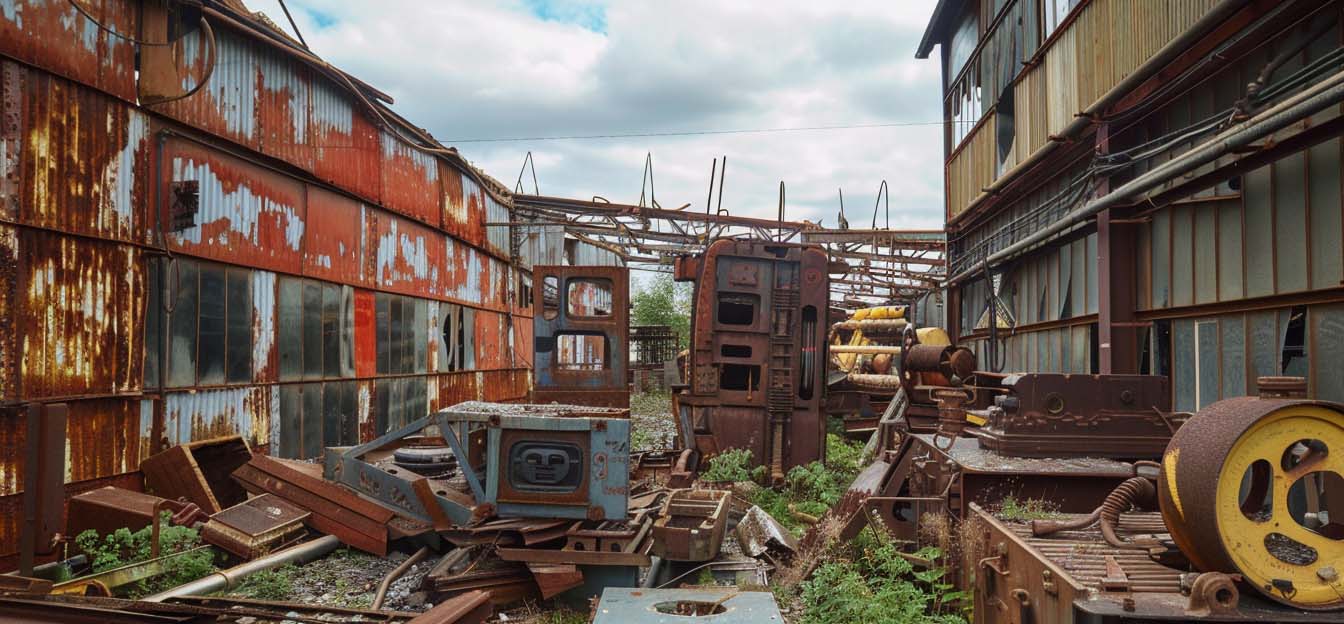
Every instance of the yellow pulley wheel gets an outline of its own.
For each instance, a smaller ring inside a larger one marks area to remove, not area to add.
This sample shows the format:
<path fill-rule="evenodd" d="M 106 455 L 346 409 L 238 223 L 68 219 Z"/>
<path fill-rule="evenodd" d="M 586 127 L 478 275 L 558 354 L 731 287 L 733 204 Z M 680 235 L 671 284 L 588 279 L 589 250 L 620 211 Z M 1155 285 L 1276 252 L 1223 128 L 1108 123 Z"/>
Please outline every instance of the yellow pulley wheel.
<path fill-rule="evenodd" d="M 1304 609 L 1319 610 L 1344 608 L 1344 405 L 1316 401 L 1243 397 L 1216 402 L 1193 416 L 1174 436 L 1163 458 L 1159 495 L 1163 516 L 1175 542 L 1198 569 L 1243 575 L 1245 583 L 1273 600 Z"/>

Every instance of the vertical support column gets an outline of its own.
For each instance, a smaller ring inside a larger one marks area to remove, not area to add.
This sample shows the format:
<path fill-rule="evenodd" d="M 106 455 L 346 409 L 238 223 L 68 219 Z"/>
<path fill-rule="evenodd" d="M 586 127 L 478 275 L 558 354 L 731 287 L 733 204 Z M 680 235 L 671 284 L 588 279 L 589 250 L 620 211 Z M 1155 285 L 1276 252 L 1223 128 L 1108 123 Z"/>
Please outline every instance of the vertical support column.
<path fill-rule="evenodd" d="M 1137 300 L 1135 269 L 1137 245 L 1136 225 L 1116 221 L 1114 209 L 1106 209 L 1098 215 L 1097 220 L 1098 306 L 1098 374 L 1138 374 L 1138 332 L 1133 319 Z M 1096 150 L 1099 155 L 1109 153 L 1109 124 L 1099 124 L 1096 134 Z M 1109 180 L 1101 180 L 1097 190 L 1098 195 L 1110 193 Z"/>
<path fill-rule="evenodd" d="M 1134 321 L 1134 312 L 1136 305 L 1136 287 L 1134 254 L 1136 247 L 1135 225 L 1127 223 L 1115 223 L 1112 210 L 1108 209 L 1098 215 L 1098 320 L 1099 374 L 1136 374 L 1139 370 L 1139 330 Z"/>
<path fill-rule="evenodd" d="M 48 405 L 30 404 L 27 411 L 26 448 L 24 470 L 23 513 L 20 540 L 20 575 L 32 576 L 36 556 L 52 553 L 53 539 L 62 528 L 67 404 L 54 404 Z"/>

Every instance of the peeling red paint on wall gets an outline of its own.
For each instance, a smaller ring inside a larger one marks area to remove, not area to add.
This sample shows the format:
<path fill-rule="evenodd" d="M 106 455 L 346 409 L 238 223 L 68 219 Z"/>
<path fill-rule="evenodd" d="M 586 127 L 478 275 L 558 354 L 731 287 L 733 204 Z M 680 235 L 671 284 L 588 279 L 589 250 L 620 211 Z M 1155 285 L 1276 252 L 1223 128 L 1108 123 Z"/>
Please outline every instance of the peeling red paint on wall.
<path fill-rule="evenodd" d="M 0 55 L 8 56 L 115 95 L 127 101 L 135 101 L 134 48 L 128 41 L 110 35 L 82 15 L 68 2 L 53 0 L 7 0 L 0 4 Z M 96 3 L 84 2 L 84 8 L 104 25 L 117 32 L 132 33 L 137 31 L 136 6 L 130 0 L 104 0 Z"/>
<path fill-rule="evenodd" d="M 303 184 L 294 179 L 225 154 L 212 148 L 179 139 L 170 139 L 164 146 L 164 168 L 161 192 L 165 200 L 162 209 L 170 214 L 174 182 L 195 181 L 199 184 L 198 209 L 192 227 L 167 235 L 168 243 L 175 251 L 217 260 L 295 274 L 300 274 L 303 262 L 301 248 L 305 227 Z"/>
<path fill-rule="evenodd" d="M 439 165 L 436 157 L 412 146 L 396 135 L 385 130 L 381 131 L 383 205 L 394 211 L 437 226 L 441 223 L 439 179 Z"/>
<path fill-rule="evenodd" d="M 365 208 L 357 200 L 310 185 L 307 192 L 307 224 L 304 242 L 304 263 L 303 274 L 308 277 L 358 286 L 372 286 L 364 265 L 364 250 L 366 239 L 363 225 Z"/>
<path fill-rule="evenodd" d="M 0 62 L 4 78 L 0 83 L 0 119 L 18 118 L 18 142 L 14 144 L 19 184 L 15 184 L 18 219 L 24 223 L 62 231 L 130 242 L 148 241 L 151 226 L 146 209 L 150 185 L 150 165 L 153 153 L 149 118 L 127 104 L 44 72 L 28 70 L 14 63 Z"/>
<path fill-rule="evenodd" d="M 375 283 L 379 288 L 393 292 L 427 298 L 439 298 L 443 296 L 440 284 L 441 269 L 444 265 L 444 235 L 416 222 L 384 213 L 378 217 L 375 252 L 376 264 Z"/>
<path fill-rule="evenodd" d="M 363 113 L 356 110 L 348 93 L 318 75 L 312 81 L 311 121 L 309 125 L 309 139 L 315 147 L 314 173 L 319 178 L 376 203 L 381 201 L 382 191 L 381 160 L 378 129 Z"/>

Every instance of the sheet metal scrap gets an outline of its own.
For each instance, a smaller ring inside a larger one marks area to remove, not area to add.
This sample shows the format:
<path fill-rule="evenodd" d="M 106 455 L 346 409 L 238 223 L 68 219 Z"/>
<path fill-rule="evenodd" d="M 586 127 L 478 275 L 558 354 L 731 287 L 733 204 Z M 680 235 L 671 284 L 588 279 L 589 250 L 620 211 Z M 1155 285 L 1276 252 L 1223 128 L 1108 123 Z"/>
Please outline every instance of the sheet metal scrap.
<path fill-rule="evenodd" d="M 213 439 L 194 442 L 173 447 L 145 459 L 141 464 L 147 486 L 151 492 L 169 499 L 183 498 L 198 505 L 204 511 L 213 514 L 244 501 L 247 495 L 242 487 L 229 477 L 232 473 L 251 459 L 252 453 L 240 435 Z"/>
<path fill-rule="evenodd" d="M 113 486 L 108 486 L 73 496 L 68 503 L 66 535 L 77 536 L 85 530 L 93 530 L 104 536 L 120 528 L 136 531 L 150 525 L 156 510 L 172 512 L 172 524 L 188 526 L 208 520 L 209 516 L 193 503 L 166 500 L 160 497 Z"/>
<path fill-rule="evenodd" d="M 245 465 L 234 471 L 233 476 L 246 490 L 254 494 L 270 493 L 310 512 L 304 523 L 316 531 L 335 536 L 345 544 L 379 556 L 384 556 L 388 553 L 389 525 L 395 512 L 362 498 L 339 484 L 327 481 L 308 472 L 318 468 L 315 464 L 279 460 L 257 454 Z"/>
<path fill-rule="evenodd" d="M 681 621 L 688 616 L 695 616 L 695 622 L 746 624 L 778 624 L 784 621 L 773 595 L 769 592 L 742 591 L 728 587 L 717 589 L 651 589 L 610 587 L 602 593 L 593 624 L 637 624 Z"/>
<path fill-rule="evenodd" d="M 1093 622 L 1135 623 L 1156 621 L 1285 622 L 1344 622 L 1344 613 L 1309 612 L 1285 607 L 1252 594 L 1240 593 L 1230 578 L 1219 573 L 1196 574 L 1154 562 L 1145 551 L 1116 548 L 1107 543 L 1099 528 L 1063 531 L 1044 537 L 1033 537 L 1030 523 L 1005 521 L 977 505 L 972 505 L 968 522 L 976 529 L 962 534 L 979 537 L 966 545 L 969 562 L 976 563 L 974 593 L 974 623 L 997 624 L 1032 622 Z M 1166 526 L 1159 512 L 1122 513 L 1116 533 L 1127 541 L 1156 534 L 1165 538 Z M 1066 521 L 1084 517 L 1080 514 L 1065 514 L 1059 518 Z"/>
<path fill-rule="evenodd" d="M 534 328 L 535 378 L 532 401 L 541 404 L 552 402 L 622 408 L 629 408 L 628 366 L 629 362 L 629 269 L 622 267 L 592 266 L 550 266 L 538 265 L 533 267 L 534 293 L 534 310 L 540 311 L 533 319 Z"/>
<path fill-rule="evenodd" d="M 743 553 L 752 557 L 760 557 L 767 554 L 778 560 L 793 554 L 798 548 L 798 541 L 790 532 L 771 516 L 758 506 L 752 505 L 735 528 L 735 534 L 742 548 Z"/>
<path fill-rule="evenodd" d="M 673 561 L 708 561 L 717 557 L 724 538 L 728 517 L 730 492 L 719 490 L 679 490 L 671 493 L 665 502 L 659 518 L 654 522 L 652 554 Z"/>
<path fill-rule="evenodd" d="M 429 570 L 423 582 L 423 587 L 435 600 L 477 590 L 487 593 L 492 604 L 500 606 L 540 597 L 540 589 L 531 571 L 524 564 L 502 560 L 493 556 L 488 546 L 456 549 L 445 556 Z"/>
<path fill-rule="evenodd" d="M 113 598 L 76 596 L 10 597 L 0 596 L 0 622 L 32 624 L 74 624 L 87 622 L 91 624 L 189 623 L 246 622 L 253 624 L 362 622 L 376 624 L 400 624 L 413 621 L 417 614 L 393 611 L 374 611 L 298 603 L 215 597 L 182 597 L 160 603 Z M 456 621 L 472 624 L 481 620 L 464 619 Z"/>
<path fill-rule="evenodd" d="M 407 624 L 481 624 L 494 613 L 491 603 L 489 593 L 478 591 L 472 591 L 457 596 L 439 604 L 422 614 L 410 620 Z"/>
<path fill-rule="evenodd" d="M 543 519 L 626 518 L 629 489 L 629 410 L 558 405 L 509 405 L 467 401 L 415 422 L 357 447 L 327 449 L 324 475 L 398 509 L 401 513 L 442 530 L 475 525 L 490 517 Z M 433 426 L 459 459 L 453 476 L 425 477 L 395 465 L 397 450 L 423 441 L 422 433 Z"/>
<path fill-rule="evenodd" d="M 201 539 L 244 559 L 253 559 L 279 549 L 305 535 L 304 524 L 310 513 L 273 494 L 262 494 L 213 515 L 201 530 Z"/>
<path fill-rule="evenodd" d="M 643 567 L 651 564 L 649 554 L 654 542 L 650 535 L 653 519 L 649 514 L 636 513 L 627 521 L 581 521 L 573 523 L 565 535 L 565 544 L 559 548 L 541 548 L 497 547 L 496 551 L 503 560 L 530 563 L 551 563 L 602 566 L 628 566 Z"/>

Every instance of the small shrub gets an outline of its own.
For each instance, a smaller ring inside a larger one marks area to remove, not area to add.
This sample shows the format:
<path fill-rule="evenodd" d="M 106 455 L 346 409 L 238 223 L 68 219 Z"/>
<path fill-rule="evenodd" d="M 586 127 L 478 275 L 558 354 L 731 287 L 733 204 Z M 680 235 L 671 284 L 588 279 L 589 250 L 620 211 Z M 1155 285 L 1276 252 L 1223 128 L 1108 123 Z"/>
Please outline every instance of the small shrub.
<path fill-rule="evenodd" d="M 703 481 L 714 482 L 730 482 L 747 481 L 752 479 L 752 452 L 748 449 L 730 449 L 720 453 L 708 461 L 708 468 L 699 476 Z"/>
<path fill-rule="evenodd" d="M 889 542 L 857 555 L 854 559 L 840 559 L 819 565 L 812 579 L 801 584 L 800 599 L 804 606 L 801 621 L 805 624 L 868 624 L 874 622 L 889 622 L 897 624 L 959 624 L 965 621 L 956 611 L 957 605 L 966 597 L 960 592 L 956 592 L 943 580 L 944 570 L 940 567 L 917 571 L 911 563 L 897 554 L 895 546 Z M 936 560 L 941 556 L 936 549 L 924 549 L 914 555 L 923 559 Z"/>
<path fill-rule="evenodd" d="M 133 532 L 123 527 L 103 537 L 93 530 L 87 530 L 76 536 L 76 543 L 90 558 L 93 574 L 150 559 L 152 547 L 152 526 Z M 138 597 L 190 582 L 214 571 L 214 552 L 208 549 L 166 561 L 163 574 L 119 590 L 131 597 Z M 162 556 L 189 551 L 201 545 L 198 532 L 193 528 L 169 525 L 170 513 L 164 512 L 161 521 L 160 542 Z"/>

